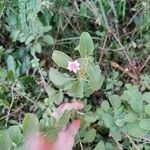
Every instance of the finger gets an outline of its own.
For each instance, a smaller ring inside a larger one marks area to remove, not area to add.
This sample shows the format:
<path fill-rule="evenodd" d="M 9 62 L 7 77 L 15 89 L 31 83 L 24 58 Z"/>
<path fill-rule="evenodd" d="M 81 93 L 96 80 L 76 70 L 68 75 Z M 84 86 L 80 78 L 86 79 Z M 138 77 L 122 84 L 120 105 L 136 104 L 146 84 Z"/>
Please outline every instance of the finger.
<path fill-rule="evenodd" d="M 72 138 L 76 138 L 75 137 L 79 130 L 80 126 L 81 123 L 79 119 L 75 120 L 69 125 L 69 126 L 66 131 L 67 135 L 68 133 Z"/>
<path fill-rule="evenodd" d="M 24 150 L 51 150 L 52 148 L 52 144 L 45 138 L 41 136 L 33 136 L 29 138 L 26 145 Z"/>
<path fill-rule="evenodd" d="M 64 112 L 66 110 L 73 110 L 71 109 L 77 110 L 81 110 L 85 107 L 84 106 L 82 103 L 75 101 L 77 102 L 69 103 L 65 103 L 59 106 L 58 109 L 60 112 Z"/>
<path fill-rule="evenodd" d="M 66 110 L 81 110 L 85 107 L 84 106 L 82 103 L 75 101 L 77 102 L 69 103 L 65 103 L 59 106 L 56 111 L 52 114 L 53 117 L 57 119 L 57 117 L 58 119 L 60 115 Z"/>
<path fill-rule="evenodd" d="M 82 110 L 84 108 L 84 104 L 81 103 L 76 101 L 77 102 L 74 102 L 70 104 L 72 108 L 72 109 L 77 110 Z"/>

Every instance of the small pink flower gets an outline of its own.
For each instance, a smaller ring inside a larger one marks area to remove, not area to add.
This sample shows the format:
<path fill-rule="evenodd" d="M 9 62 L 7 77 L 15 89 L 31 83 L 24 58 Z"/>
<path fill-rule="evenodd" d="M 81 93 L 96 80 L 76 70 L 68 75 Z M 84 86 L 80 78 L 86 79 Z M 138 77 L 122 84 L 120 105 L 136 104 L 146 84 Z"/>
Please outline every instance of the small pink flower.
<path fill-rule="evenodd" d="M 80 63 L 76 60 L 72 62 L 70 61 L 69 60 L 68 65 L 67 69 L 71 72 L 78 73 L 76 72 L 80 70 Z"/>

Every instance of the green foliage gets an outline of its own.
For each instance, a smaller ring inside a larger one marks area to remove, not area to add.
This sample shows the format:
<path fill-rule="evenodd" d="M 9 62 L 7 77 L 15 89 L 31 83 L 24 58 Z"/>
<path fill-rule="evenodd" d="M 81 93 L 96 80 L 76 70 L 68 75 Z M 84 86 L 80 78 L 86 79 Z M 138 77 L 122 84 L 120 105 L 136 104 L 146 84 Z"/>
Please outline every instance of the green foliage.
<path fill-rule="evenodd" d="M 113 95 L 109 96 L 109 100 L 111 105 L 111 109 L 108 102 L 107 101 L 103 101 L 102 105 L 101 103 L 102 113 L 102 119 L 104 123 L 105 126 L 110 129 L 110 133 L 112 137 L 116 140 L 121 140 L 121 136 L 119 139 L 118 136 L 122 133 L 127 133 L 135 137 L 139 137 L 146 135 L 149 131 L 150 129 L 149 124 L 148 108 L 146 104 L 144 103 L 143 98 L 144 94 L 141 93 L 136 86 L 128 85 L 127 84 L 127 88 L 121 96 L 115 95 Z M 145 106 L 145 110 L 144 112 L 144 108 Z M 124 102 L 124 103 L 121 102 L 125 101 Z"/>
<path fill-rule="evenodd" d="M 13 56 L 8 56 L 7 61 L 7 65 L 8 71 L 13 71 L 11 72 L 15 73 L 15 62 Z"/>
<path fill-rule="evenodd" d="M 0 131 L 0 140 L 1 138 L 0 143 L 0 149 L 2 150 L 3 149 L 7 150 L 11 150 L 12 145 L 11 140 L 7 132 L 8 131 Z"/>
<path fill-rule="evenodd" d="M 96 150 L 139 149 L 149 150 L 150 116 L 150 77 L 149 73 L 150 33 L 149 29 L 150 23 L 150 1 L 104 0 L 81 1 L 53 0 L 0 0 L 0 59 L 1 63 L 0 70 L 0 150 L 23 149 L 28 134 L 40 133 L 40 135 L 46 136 L 52 141 L 56 141 L 59 133 L 62 129 L 68 126 L 69 122 L 79 117 L 81 121 L 81 127 L 78 135 L 75 140 L 74 149 Z M 83 112 L 76 112 L 65 111 L 57 120 L 51 115 L 61 103 L 74 101 L 75 100 L 84 102 L 84 108 Z M 74 62 L 76 59 L 80 65 L 80 69 L 75 73 L 68 70 L 68 62 Z M 140 77 L 138 81 L 132 80 L 130 75 L 125 73 L 127 72 Z M 121 69 L 111 66 L 111 59 L 120 65 Z"/>
<path fill-rule="evenodd" d="M 96 134 L 96 130 L 94 129 L 89 129 L 91 130 L 87 131 L 83 140 L 84 142 L 91 143 L 94 141 Z"/>
<path fill-rule="evenodd" d="M 59 119 L 57 123 L 58 130 L 59 128 L 60 130 L 64 128 L 66 125 L 67 124 L 68 124 L 71 117 L 71 113 L 69 111 L 65 111 Z"/>
<path fill-rule="evenodd" d="M 108 112 L 110 108 L 110 106 L 109 102 L 105 100 L 106 101 L 102 101 L 101 105 L 102 109 L 106 112 Z"/>
<path fill-rule="evenodd" d="M 49 77 L 53 84 L 57 86 L 58 87 L 62 87 L 66 85 L 64 84 L 67 84 L 71 79 L 68 75 L 62 74 L 55 69 L 54 68 L 50 68 L 49 75 Z"/>
<path fill-rule="evenodd" d="M 37 118 L 35 114 L 29 113 L 24 117 L 23 123 L 21 128 L 17 125 L 12 126 L 8 128 L 9 129 L 5 131 L 3 130 L 0 131 L 0 138 L 1 136 L 0 145 L 0 149 L 4 149 L 9 150 L 12 148 L 15 149 L 19 148 L 23 148 L 24 145 L 26 141 L 25 139 L 27 139 L 31 134 L 33 137 L 34 133 L 36 135 L 40 132 L 45 135 L 46 134 L 49 139 L 49 140 L 54 141 L 56 140 L 59 132 L 68 124 L 71 117 L 71 112 L 69 111 L 65 111 L 60 117 L 57 121 L 56 120 L 52 126 L 52 124 L 44 127 L 44 129 L 41 124 L 41 123 L 38 118 Z"/>
<path fill-rule="evenodd" d="M 43 6 L 42 1 L 33 0 L 29 1 L 25 0 L 19 0 L 15 2 L 10 2 L 9 6 L 8 4 L 6 15 L 7 14 L 6 20 L 8 25 L 7 28 L 11 35 L 9 36 L 11 37 L 13 42 L 19 41 L 22 43 L 24 43 L 30 47 L 33 52 L 37 52 L 39 53 L 41 52 L 41 48 L 44 42 L 45 43 L 49 45 L 53 44 L 53 38 L 48 34 L 51 32 L 49 32 L 52 28 L 50 24 L 46 24 L 42 22 L 41 21 L 44 15 L 43 13 L 45 10 L 45 8 Z M 39 17 L 39 13 L 41 13 L 41 17 Z"/>
<path fill-rule="evenodd" d="M 72 61 L 72 57 L 71 59 L 69 56 L 62 52 L 58 51 L 55 50 L 52 55 L 52 58 L 55 63 L 60 67 L 65 68 L 67 68 L 69 60 L 70 61 Z"/>
<path fill-rule="evenodd" d="M 145 113 L 147 113 L 150 117 L 150 104 L 149 104 L 145 106 Z"/>
<path fill-rule="evenodd" d="M 105 146 L 103 142 L 101 140 L 96 146 L 94 149 L 95 150 L 105 150 Z"/>
<path fill-rule="evenodd" d="M 98 65 L 95 64 L 93 60 L 94 58 L 88 55 L 92 55 L 93 53 L 94 47 L 93 42 L 91 37 L 88 32 L 87 34 L 86 32 L 82 34 L 80 39 L 79 50 L 81 57 L 81 58 L 76 59 L 78 60 L 80 64 L 80 68 L 79 72 L 75 75 L 77 77 L 71 77 L 67 74 L 63 74 L 59 72 L 55 69 L 54 68 L 50 68 L 49 75 L 50 79 L 54 85 L 55 86 L 59 88 L 61 88 L 70 96 L 76 98 L 83 98 L 89 96 L 96 91 L 99 90 L 102 85 L 104 77 L 101 75 L 101 71 Z M 68 63 L 73 60 L 72 59 L 72 58 L 63 53 L 58 51 L 54 51 L 52 55 L 52 58 L 55 63 L 60 67 L 67 69 Z M 82 59 L 84 50 L 86 53 Z"/>
<path fill-rule="evenodd" d="M 141 75 L 140 79 L 141 77 L 141 81 L 144 87 L 150 89 L 150 75 L 146 74 L 145 75 Z"/>
<path fill-rule="evenodd" d="M 116 89 L 116 91 L 118 87 L 119 89 L 122 85 L 122 81 L 118 81 L 119 76 L 119 72 L 113 71 L 111 77 L 108 77 L 106 80 L 106 90 L 111 90 Z"/>
<path fill-rule="evenodd" d="M 60 88 L 58 91 L 54 89 L 51 87 L 47 87 L 46 91 L 48 95 L 48 96 L 50 99 L 49 103 L 51 104 L 56 103 L 57 104 L 61 104 L 63 100 L 63 92 Z"/>
<path fill-rule="evenodd" d="M 81 57 L 86 57 L 92 55 L 93 55 L 94 47 L 94 45 L 91 37 L 89 33 L 85 32 L 83 33 L 82 33 L 80 38 L 79 49 L 78 47 Z"/>
<path fill-rule="evenodd" d="M 142 119 L 139 124 L 142 129 L 147 130 L 149 131 L 150 129 L 150 118 L 145 118 L 147 119 Z"/>
<path fill-rule="evenodd" d="M 145 130 L 140 127 L 139 122 L 140 121 L 136 121 L 132 123 L 129 123 L 126 125 L 126 129 L 129 134 L 135 137 L 141 137 L 145 135 L 148 131 Z"/>
<path fill-rule="evenodd" d="M 10 128 L 9 126 L 8 133 L 13 144 L 13 145 L 17 145 L 21 143 L 22 143 L 23 139 L 23 134 L 21 132 L 20 128 L 17 126 L 11 126 Z"/>
<path fill-rule="evenodd" d="M 99 90 L 102 85 L 103 81 L 103 78 L 101 74 L 101 70 L 100 70 L 98 65 L 93 65 L 89 66 L 89 67 L 87 71 L 88 81 L 89 79 L 90 90 L 94 92 L 95 91 Z"/>
<path fill-rule="evenodd" d="M 23 122 L 23 134 L 28 137 L 29 135 L 33 135 L 38 133 L 39 131 L 39 122 L 37 117 L 35 116 L 37 115 L 31 114 L 26 114 L 26 115 Z"/>

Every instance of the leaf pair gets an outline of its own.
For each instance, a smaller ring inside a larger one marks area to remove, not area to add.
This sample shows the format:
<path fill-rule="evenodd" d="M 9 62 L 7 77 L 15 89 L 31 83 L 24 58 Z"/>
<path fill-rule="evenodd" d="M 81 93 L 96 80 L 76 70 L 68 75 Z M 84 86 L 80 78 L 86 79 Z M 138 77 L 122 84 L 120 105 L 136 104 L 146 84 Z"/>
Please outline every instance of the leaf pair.
<path fill-rule="evenodd" d="M 81 56 L 82 57 L 84 58 L 89 56 L 93 55 L 94 48 L 94 44 L 92 39 L 89 33 L 85 32 L 84 32 L 81 34 L 80 41 L 79 45 L 77 49 L 78 49 Z M 73 60 L 72 59 L 72 58 L 65 54 L 65 53 L 55 50 L 53 53 L 52 58 L 53 60 L 58 66 L 66 69 L 68 65 L 68 62 Z"/>

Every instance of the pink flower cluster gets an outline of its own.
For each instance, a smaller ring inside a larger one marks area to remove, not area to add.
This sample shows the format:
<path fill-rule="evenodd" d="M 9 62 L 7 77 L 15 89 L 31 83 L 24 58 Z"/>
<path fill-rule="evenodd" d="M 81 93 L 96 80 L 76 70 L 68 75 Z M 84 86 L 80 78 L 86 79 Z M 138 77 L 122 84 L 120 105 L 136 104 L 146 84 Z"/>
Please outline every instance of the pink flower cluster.
<path fill-rule="evenodd" d="M 76 60 L 72 62 L 70 61 L 69 60 L 68 65 L 67 69 L 71 72 L 78 73 L 76 72 L 80 70 L 80 63 Z"/>

